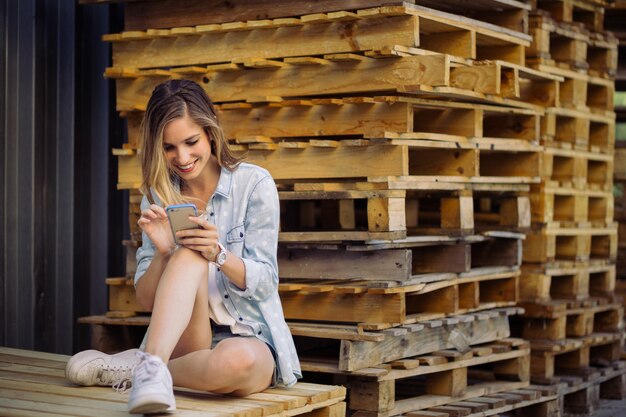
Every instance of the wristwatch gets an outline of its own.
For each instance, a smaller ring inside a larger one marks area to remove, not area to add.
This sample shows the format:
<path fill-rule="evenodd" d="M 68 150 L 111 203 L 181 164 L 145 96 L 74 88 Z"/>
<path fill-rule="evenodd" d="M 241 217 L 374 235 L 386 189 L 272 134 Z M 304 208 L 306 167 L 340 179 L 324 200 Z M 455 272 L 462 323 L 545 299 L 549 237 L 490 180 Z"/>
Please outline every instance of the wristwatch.
<path fill-rule="evenodd" d="M 217 244 L 220 250 L 218 253 L 214 262 L 219 267 L 223 266 L 226 261 L 227 255 L 226 249 L 224 247 L 221 243 L 217 242 Z"/>

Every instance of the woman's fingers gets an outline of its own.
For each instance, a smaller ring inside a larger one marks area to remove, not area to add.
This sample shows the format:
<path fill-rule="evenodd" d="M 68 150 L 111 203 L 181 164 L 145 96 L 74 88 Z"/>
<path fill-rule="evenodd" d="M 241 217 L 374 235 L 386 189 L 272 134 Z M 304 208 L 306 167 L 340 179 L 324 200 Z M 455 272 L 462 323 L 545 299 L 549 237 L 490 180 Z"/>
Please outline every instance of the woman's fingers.
<path fill-rule="evenodd" d="M 217 231 L 217 227 L 212 223 L 201 217 L 197 217 L 191 216 L 190 215 L 189 220 L 197 224 L 203 228 L 203 229 L 208 230 Z"/>
<path fill-rule="evenodd" d="M 159 217 L 163 219 L 167 218 L 167 215 L 164 209 L 161 207 L 155 204 L 151 204 L 153 205 L 150 205 L 150 209 Z"/>

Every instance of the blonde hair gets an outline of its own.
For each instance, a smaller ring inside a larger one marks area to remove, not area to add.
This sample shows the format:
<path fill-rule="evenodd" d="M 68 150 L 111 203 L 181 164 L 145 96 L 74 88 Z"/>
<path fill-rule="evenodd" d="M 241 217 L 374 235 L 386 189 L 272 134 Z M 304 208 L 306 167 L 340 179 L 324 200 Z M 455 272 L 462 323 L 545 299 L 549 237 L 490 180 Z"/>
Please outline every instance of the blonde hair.
<path fill-rule="evenodd" d="M 151 95 L 142 123 L 142 144 L 141 149 L 142 183 L 140 190 L 148 199 L 151 204 L 155 203 L 152 192 L 159 198 L 164 205 L 169 205 L 190 202 L 191 199 L 182 195 L 177 184 L 182 185 L 182 181 L 169 169 L 165 154 L 163 140 L 163 133 L 166 125 L 176 119 L 187 116 L 204 129 L 209 139 L 211 146 L 211 153 L 216 156 L 219 166 L 232 170 L 236 169 L 242 158 L 234 155 L 228 147 L 214 107 L 206 92 L 197 83 L 187 80 L 170 80 L 156 86 Z"/>

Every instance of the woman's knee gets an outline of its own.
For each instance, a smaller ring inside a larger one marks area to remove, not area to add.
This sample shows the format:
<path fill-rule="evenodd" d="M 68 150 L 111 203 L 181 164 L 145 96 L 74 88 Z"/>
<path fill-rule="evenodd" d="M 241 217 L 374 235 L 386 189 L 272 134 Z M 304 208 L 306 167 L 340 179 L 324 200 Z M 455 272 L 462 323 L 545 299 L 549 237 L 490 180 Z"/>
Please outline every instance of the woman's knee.
<path fill-rule="evenodd" d="M 223 358 L 224 362 L 234 375 L 238 375 L 245 379 L 253 372 L 258 360 L 258 356 L 252 347 L 243 343 L 238 343 L 237 338 L 224 340 L 223 342 L 227 348 L 223 353 Z"/>
<path fill-rule="evenodd" d="M 190 268 L 196 268 L 204 270 L 208 270 L 208 263 L 204 257 L 198 252 L 194 250 L 184 247 L 178 247 L 172 254 L 168 263 L 168 265 L 184 266 Z"/>

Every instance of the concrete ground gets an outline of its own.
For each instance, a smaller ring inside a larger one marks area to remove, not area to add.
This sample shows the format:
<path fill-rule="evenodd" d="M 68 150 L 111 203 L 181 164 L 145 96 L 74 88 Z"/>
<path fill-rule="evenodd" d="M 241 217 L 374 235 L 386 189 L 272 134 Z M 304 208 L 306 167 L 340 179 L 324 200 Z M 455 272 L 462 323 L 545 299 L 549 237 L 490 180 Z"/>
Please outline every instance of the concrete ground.
<path fill-rule="evenodd" d="M 626 400 L 601 400 L 599 410 L 591 415 L 594 417 L 626 417 Z"/>

